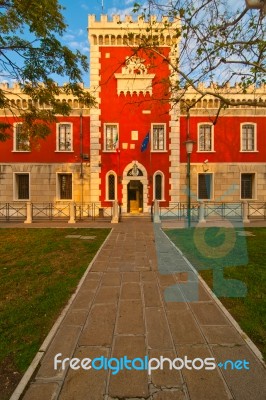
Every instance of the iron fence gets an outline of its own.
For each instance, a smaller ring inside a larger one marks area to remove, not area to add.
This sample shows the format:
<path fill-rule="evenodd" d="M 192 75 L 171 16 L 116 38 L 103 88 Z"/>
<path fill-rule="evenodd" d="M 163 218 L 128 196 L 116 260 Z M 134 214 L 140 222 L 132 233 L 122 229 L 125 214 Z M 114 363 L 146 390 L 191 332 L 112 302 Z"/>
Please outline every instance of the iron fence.
<path fill-rule="evenodd" d="M 13 220 L 14 221 L 18 221 L 25 220 L 26 218 L 27 211 L 26 204 L 24 203 L 0 203 L 0 220 L 9 221 Z"/>
<path fill-rule="evenodd" d="M 91 203 L 75 203 L 75 219 L 78 220 L 82 220 L 86 219 L 93 220 L 111 220 L 112 218 L 113 208 L 111 207 L 103 207 L 99 201 L 99 203 L 95 202 Z"/>
<path fill-rule="evenodd" d="M 251 219 L 266 219 L 266 203 L 264 202 L 248 202 L 248 218 Z"/>
<path fill-rule="evenodd" d="M 228 203 L 220 202 L 222 203 L 212 202 L 207 202 L 209 203 L 204 203 L 204 213 L 205 219 L 240 219 L 240 221 L 243 217 L 243 204 L 241 203 Z"/>
<path fill-rule="evenodd" d="M 54 218 L 62 220 L 68 220 L 70 217 L 70 207 L 69 203 L 32 203 L 31 207 L 32 209 L 32 220 L 44 220 L 46 219 L 53 220 Z"/>
<path fill-rule="evenodd" d="M 160 207 L 160 213 L 159 211 L 160 219 L 175 219 L 180 220 L 184 218 L 187 218 L 188 213 L 187 212 L 187 203 L 183 203 L 179 202 L 177 203 L 173 203 L 168 207 Z M 192 203 L 191 206 L 191 218 L 192 220 L 196 220 L 198 219 L 198 215 L 199 205 L 198 203 Z"/>

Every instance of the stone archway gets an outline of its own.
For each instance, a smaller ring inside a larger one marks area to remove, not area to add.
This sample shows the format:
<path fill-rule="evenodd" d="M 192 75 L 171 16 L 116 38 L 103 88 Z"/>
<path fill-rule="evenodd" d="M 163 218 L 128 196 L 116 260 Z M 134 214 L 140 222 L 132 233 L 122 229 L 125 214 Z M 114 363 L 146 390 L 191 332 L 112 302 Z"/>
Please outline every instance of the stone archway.
<path fill-rule="evenodd" d="M 147 171 L 145 167 L 141 164 L 134 161 L 126 166 L 123 172 L 122 183 L 122 213 L 128 213 L 126 212 L 137 213 L 143 213 L 149 211 L 148 202 L 148 180 Z"/>

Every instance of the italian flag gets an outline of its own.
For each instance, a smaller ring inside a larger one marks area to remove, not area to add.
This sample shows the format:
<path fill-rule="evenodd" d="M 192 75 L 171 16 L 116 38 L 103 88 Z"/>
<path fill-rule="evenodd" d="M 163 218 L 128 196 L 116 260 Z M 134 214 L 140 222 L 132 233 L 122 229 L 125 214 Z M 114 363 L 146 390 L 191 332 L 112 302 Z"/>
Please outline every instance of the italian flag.
<path fill-rule="evenodd" d="M 114 143 L 114 148 L 118 153 L 119 149 L 119 144 L 118 137 L 118 133 L 116 133 L 116 135 Z"/>

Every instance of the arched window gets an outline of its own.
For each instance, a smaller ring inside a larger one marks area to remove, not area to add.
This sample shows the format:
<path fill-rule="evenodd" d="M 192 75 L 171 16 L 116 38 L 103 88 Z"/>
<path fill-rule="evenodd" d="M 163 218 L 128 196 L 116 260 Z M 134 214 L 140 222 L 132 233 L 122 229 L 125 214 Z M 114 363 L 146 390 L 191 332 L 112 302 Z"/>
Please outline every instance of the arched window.
<path fill-rule="evenodd" d="M 164 178 L 162 173 L 158 172 L 157 171 L 154 175 L 154 199 L 157 200 L 163 200 L 164 198 Z"/>
<path fill-rule="evenodd" d="M 107 191 L 106 189 L 107 196 L 107 200 L 115 200 L 116 198 L 116 178 L 115 174 L 111 172 L 111 173 L 108 174 L 107 179 Z"/>

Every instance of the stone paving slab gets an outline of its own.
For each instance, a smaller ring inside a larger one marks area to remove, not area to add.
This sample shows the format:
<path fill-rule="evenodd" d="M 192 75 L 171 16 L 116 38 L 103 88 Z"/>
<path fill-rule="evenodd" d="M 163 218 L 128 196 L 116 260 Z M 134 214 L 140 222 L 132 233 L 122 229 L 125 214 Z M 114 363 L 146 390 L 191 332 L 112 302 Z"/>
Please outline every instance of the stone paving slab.
<path fill-rule="evenodd" d="M 253 354 L 240 334 L 227 318 L 191 269 L 190 266 L 159 229 L 149 222 L 138 219 L 116 225 L 93 263 L 54 338 L 45 352 L 36 373 L 32 378 L 22 400 L 122 400 L 225 400 L 256 400 L 266 399 L 266 375 L 264 366 Z M 218 361 L 232 358 L 239 359 L 245 358 L 252 361 L 252 369 L 248 371 L 225 371 L 218 367 L 212 371 L 204 370 L 170 369 L 165 361 L 163 370 L 153 370 L 150 375 L 146 370 L 123 370 L 114 375 L 111 370 L 73 370 L 68 368 L 64 371 L 53 369 L 53 358 L 58 353 L 62 353 L 62 357 L 127 357 L 132 359 L 136 357 L 167 358 L 171 361 L 177 357 L 184 358 L 215 357 Z M 155 246 L 159 239 L 160 249 Z M 195 297 L 190 294 L 196 290 Z"/>
<path fill-rule="evenodd" d="M 223 380 L 219 370 L 215 369 L 216 370 L 194 369 L 189 370 L 185 368 L 182 372 L 187 385 L 188 392 L 191 400 L 204 400 L 208 399 L 227 400 L 231 397 L 230 393 L 224 381 Z M 206 359 L 205 358 L 213 357 L 212 356 L 211 352 L 207 345 L 187 345 L 183 346 L 177 346 L 177 350 L 178 354 L 183 360 L 186 355 L 190 360 L 198 358 Z M 198 362 L 196 367 L 200 367 L 200 362 Z"/>
<path fill-rule="evenodd" d="M 117 308 L 115 304 L 95 304 L 92 309 L 82 333 L 79 342 L 79 346 L 89 346 L 87 345 L 96 346 L 110 346 L 112 342 Z"/>
<path fill-rule="evenodd" d="M 266 396 L 266 388 L 265 369 L 251 351 L 246 345 L 238 346 L 240 345 L 232 346 L 222 346 L 214 345 L 212 348 L 213 352 L 217 359 L 223 361 L 228 360 L 247 360 L 249 363 L 249 370 L 243 369 L 241 370 L 233 369 L 228 366 L 227 370 L 222 369 L 222 372 L 227 383 L 236 400 L 265 400 Z"/>
<path fill-rule="evenodd" d="M 67 375 L 61 392 L 59 396 L 59 400 L 86 400 L 84 399 L 97 400 L 102 399 L 106 391 L 107 377 L 108 376 L 107 371 L 103 370 L 98 371 L 90 369 L 91 370 L 85 370 L 81 368 L 77 370 L 69 370 Z M 109 353 L 109 349 L 101 347 L 92 347 L 86 346 L 84 347 L 79 347 L 73 356 L 80 359 L 88 358 L 86 357 L 92 358 L 103 356 L 108 357 Z"/>
<path fill-rule="evenodd" d="M 67 330 L 63 324 L 58 331 L 46 353 L 41 361 L 40 367 L 38 371 L 36 376 L 36 380 L 41 379 L 43 380 L 52 378 L 55 380 L 62 380 L 66 373 L 66 370 L 62 370 L 62 368 L 54 369 L 54 358 L 57 353 L 62 353 L 64 357 L 72 357 L 75 350 L 79 335 L 81 331 L 81 326 L 68 326 Z"/>
<path fill-rule="evenodd" d="M 44 383 L 46 384 L 40 383 L 35 383 L 31 385 L 23 398 L 25 400 L 35 400 L 40 398 L 40 397 L 46 400 L 53 400 L 58 397 L 60 389 L 60 385 L 57 383 Z"/>
<path fill-rule="evenodd" d="M 142 397 L 146 398 L 149 394 L 148 385 L 147 371 L 142 371 L 123 370 L 119 374 L 115 375 L 110 375 L 109 389 L 109 393 L 111 397 L 117 398 L 134 397 Z M 136 357 L 142 358 L 146 355 L 145 336 L 118 336 L 115 338 L 113 352 L 112 356 L 119 358 L 125 355 L 132 359 Z"/>
<path fill-rule="evenodd" d="M 183 380 L 180 371 L 170 368 L 170 365 L 167 359 L 174 360 L 177 356 L 174 350 L 158 350 L 150 349 L 149 354 L 150 358 L 159 358 L 163 356 L 165 360 L 163 365 L 164 367 L 163 369 L 159 369 L 152 371 L 151 376 L 151 381 L 155 388 L 162 390 L 164 388 L 169 388 L 173 389 L 173 388 L 182 390 L 183 384 Z"/>
<path fill-rule="evenodd" d="M 163 308 L 145 308 L 146 323 L 147 335 L 147 339 L 148 347 L 152 349 L 173 349 L 173 345 L 171 336 L 170 331 L 168 327 L 166 315 Z"/>
<path fill-rule="evenodd" d="M 185 395 L 182 391 L 178 390 L 163 390 L 165 391 L 161 391 L 153 395 L 152 400 L 184 400 L 186 399 Z"/>
<path fill-rule="evenodd" d="M 143 334 L 144 336 L 145 330 L 143 315 L 143 306 L 141 300 L 121 300 L 119 309 L 118 314 L 118 320 L 117 324 L 116 333 L 119 335 L 128 334 L 132 334 L 134 335 Z"/>

